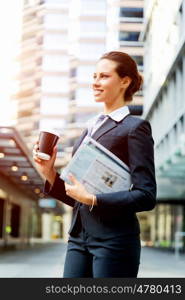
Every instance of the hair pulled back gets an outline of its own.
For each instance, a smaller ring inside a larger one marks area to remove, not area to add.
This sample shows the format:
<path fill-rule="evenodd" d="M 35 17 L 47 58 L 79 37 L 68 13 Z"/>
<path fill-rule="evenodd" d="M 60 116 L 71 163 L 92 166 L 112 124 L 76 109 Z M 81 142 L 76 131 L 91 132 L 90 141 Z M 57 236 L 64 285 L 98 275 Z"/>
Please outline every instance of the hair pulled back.
<path fill-rule="evenodd" d="M 132 101 L 133 96 L 141 87 L 143 82 L 143 78 L 138 71 L 136 62 L 126 53 L 118 51 L 112 51 L 107 53 L 106 53 L 99 59 L 107 59 L 113 61 L 117 63 L 116 70 L 117 74 L 122 78 L 126 76 L 128 76 L 132 80 L 130 84 L 126 90 L 124 96 L 125 101 Z"/>

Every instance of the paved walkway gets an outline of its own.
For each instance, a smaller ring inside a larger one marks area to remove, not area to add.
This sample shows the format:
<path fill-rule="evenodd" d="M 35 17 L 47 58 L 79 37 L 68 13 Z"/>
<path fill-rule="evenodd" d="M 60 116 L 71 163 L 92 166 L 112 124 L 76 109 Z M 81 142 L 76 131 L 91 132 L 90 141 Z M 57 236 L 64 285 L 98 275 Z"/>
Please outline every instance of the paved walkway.
<path fill-rule="evenodd" d="M 0 278 L 4 277 L 13 278 L 21 278 L 19 277 L 28 278 L 35 278 L 39 277 L 44 278 L 48 278 L 61 277 L 63 273 L 63 268 L 66 248 L 66 244 L 62 243 L 49 243 L 45 244 L 37 244 L 32 247 L 25 250 L 9 251 L 0 253 Z"/>
<path fill-rule="evenodd" d="M 140 270 L 138 276 L 142 278 L 146 277 L 147 278 L 152 277 L 161 278 L 181 278 L 179 277 L 185 278 L 185 256 L 184 254 L 179 256 L 179 259 L 176 259 L 175 254 L 172 252 L 164 251 L 156 249 L 143 247 L 142 250 L 141 255 L 141 259 Z"/>
<path fill-rule="evenodd" d="M 35 245 L 31 248 L 24 250 L 10 251 L 4 252 L 0 252 L 0 278 L 4 277 L 11 278 L 35 278 L 39 277 L 44 278 L 44 277 L 49 278 L 60 278 L 63 273 L 63 268 L 66 248 L 66 244 L 62 242 L 58 243 L 49 243 L 40 245 Z M 166 278 L 173 277 L 173 278 L 184 277 L 185 279 L 185 255 L 180 256 L 179 260 L 176 259 L 174 253 L 161 251 L 156 249 L 148 248 L 144 247 L 142 250 L 140 270 L 138 276 L 141 278 L 146 277 L 144 278 L 154 277 L 158 278 L 162 277 Z"/>

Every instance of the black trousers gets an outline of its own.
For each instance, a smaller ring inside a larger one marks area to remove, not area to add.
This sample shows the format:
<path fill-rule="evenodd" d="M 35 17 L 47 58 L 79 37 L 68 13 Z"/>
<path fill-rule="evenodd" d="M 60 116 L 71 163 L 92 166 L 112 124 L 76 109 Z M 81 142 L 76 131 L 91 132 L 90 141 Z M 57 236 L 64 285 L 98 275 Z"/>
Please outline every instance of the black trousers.
<path fill-rule="evenodd" d="M 136 278 L 138 273 L 139 266 L 140 260 L 140 237 L 137 235 L 133 235 L 117 237 L 109 239 L 99 239 L 91 236 L 87 233 L 82 226 L 80 233 L 75 236 L 70 236 L 69 239 L 64 268 L 63 278 L 79 278 L 83 277 L 96 278 L 110 278 L 108 277 L 117 278 L 127 278 L 132 277 Z"/>

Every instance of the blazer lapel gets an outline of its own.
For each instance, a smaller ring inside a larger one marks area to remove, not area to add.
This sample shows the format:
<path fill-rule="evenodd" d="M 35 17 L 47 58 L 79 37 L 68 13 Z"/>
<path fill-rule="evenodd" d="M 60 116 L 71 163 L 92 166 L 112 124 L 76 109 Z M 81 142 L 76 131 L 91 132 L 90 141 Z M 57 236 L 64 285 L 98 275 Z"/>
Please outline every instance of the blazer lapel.
<path fill-rule="evenodd" d="M 108 118 L 94 133 L 91 137 L 96 140 L 97 140 L 103 135 L 114 128 L 117 127 L 120 122 L 117 122 L 110 118 Z M 81 144 L 87 134 L 88 130 L 89 129 L 85 129 L 80 137 L 79 137 L 74 145 L 72 155 L 73 156 Z M 123 118 L 125 118 L 131 113 L 129 113 Z"/>
<path fill-rule="evenodd" d="M 105 121 L 106 122 L 102 124 L 92 136 L 93 139 L 97 140 L 103 135 L 107 132 L 116 127 L 117 126 L 117 122 L 113 120 L 110 118 L 109 118 Z"/>

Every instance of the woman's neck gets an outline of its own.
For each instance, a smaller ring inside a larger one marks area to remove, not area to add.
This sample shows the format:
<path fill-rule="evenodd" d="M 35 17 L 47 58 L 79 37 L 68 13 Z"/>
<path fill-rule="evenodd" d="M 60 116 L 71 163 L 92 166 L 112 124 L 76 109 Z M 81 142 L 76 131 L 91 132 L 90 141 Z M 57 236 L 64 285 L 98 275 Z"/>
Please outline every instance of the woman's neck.
<path fill-rule="evenodd" d="M 125 101 L 122 101 L 122 102 L 118 104 L 116 103 L 114 103 L 110 105 L 106 103 L 104 103 L 104 114 L 108 114 L 126 105 Z"/>

